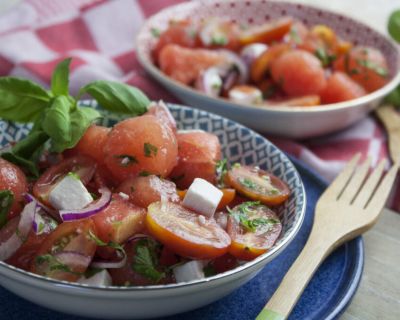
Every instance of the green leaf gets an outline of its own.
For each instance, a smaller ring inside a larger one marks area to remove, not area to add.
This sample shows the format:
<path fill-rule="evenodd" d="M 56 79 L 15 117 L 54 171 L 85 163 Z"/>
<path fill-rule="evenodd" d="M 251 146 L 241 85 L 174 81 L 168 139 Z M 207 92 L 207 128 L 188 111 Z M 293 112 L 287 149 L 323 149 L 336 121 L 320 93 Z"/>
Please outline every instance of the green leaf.
<path fill-rule="evenodd" d="M 89 230 L 88 234 L 91 239 L 95 242 L 97 246 L 104 247 L 110 247 L 119 251 L 124 255 L 126 256 L 126 253 L 123 247 L 119 244 L 115 242 L 111 241 L 107 242 L 107 243 L 103 241 L 95 235 L 92 231 L 93 230 Z"/>
<path fill-rule="evenodd" d="M 25 168 L 29 172 L 35 177 L 39 177 L 39 172 L 36 164 L 40 156 L 46 142 L 48 141 L 49 137 L 45 132 L 39 129 L 35 129 L 37 130 L 32 130 L 28 136 L 13 146 L 10 152 L 3 153 L 1 157 L 19 166 Z"/>
<path fill-rule="evenodd" d="M 225 183 L 224 181 L 228 170 L 227 165 L 227 159 L 225 158 L 223 159 L 218 161 L 216 164 L 215 168 L 217 180 L 217 186 L 220 187 L 225 187 Z"/>
<path fill-rule="evenodd" d="M 0 110 L 0 118 L 7 120 L 21 122 L 34 122 L 38 117 L 41 112 L 48 104 L 52 96 L 43 88 L 31 81 L 12 77 L 2 77 L 0 80 L 0 95 L 1 99 Z"/>
<path fill-rule="evenodd" d="M 385 99 L 385 102 L 392 104 L 395 106 L 400 107 L 400 86 L 399 86 L 391 92 Z"/>
<path fill-rule="evenodd" d="M 149 143 L 144 143 L 144 153 L 145 157 L 152 157 L 157 155 L 158 149 L 157 147 Z"/>
<path fill-rule="evenodd" d="M 149 240 L 139 240 L 136 246 L 136 253 L 133 260 L 132 269 L 142 275 L 156 283 L 160 281 L 161 279 L 165 277 L 165 273 L 157 270 L 156 267 L 158 263 L 157 259 L 156 248 L 155 249 L 156 244 L 153 243 Z"/>
<path fill-rule="evenodd" d="M 8 190 L 1 190 L 0 193 L 0 229 L 6 224 L 7 220 L 7 216 L 13 203 L 14 199 L 14 195 L 12 191 Z"/>
<path fill-rule="evenodd" d="M 57 96 L 53 101 L 50 108 L 46 111 L 44 119 L 42 123 L 42 127 L 45 132 L 51 137 L 52 150 L 56 152 L 62 152 L 67 144 L 71 141 L 72 132 L 71 131 L 71 126 L 70 111 L 72 104 L 70 100 L 65 96 Z"/>
<path fill-rule="evenodd" d="M 102 107 L 110 111 L 120 113 L 127 114 L 132 116 L 141 115 L 147 111 L 147 107 L 150 103 L 150 102 L 143 92 L 136 88 L 126 84 L 110 81 L 100 80 L 91 83 L 80 89 L 79 97 L 85 93 L 90 94 Z"/>
<path fill-rule="evenodd" d="M 53 72 L 52 76 L 51 85 L 51 89 L 54 95 L 58 96 L 59 95 L 63 95 L 68 96 L 69 94 L 69 67 L 71 62 L 71 58 L 69 58 L 62 61 L 58 64 Z"/>
<path fill-rule="evenodd" d="M 400 43 L 400 10 L 395 10 L 390 16 L 388 22 L 388 31 L 391 36 L 398 42 Z"/>
<path fill-rule="evenodd" d="M 69 142 L 65 147 L 66 149 L 72 148 L 77 144 L 88 128 L 94 122 L 101 117 L 100 113 L 96 110 L 90 107 L 78 107 L 70 114 L 71 138 Z"/>

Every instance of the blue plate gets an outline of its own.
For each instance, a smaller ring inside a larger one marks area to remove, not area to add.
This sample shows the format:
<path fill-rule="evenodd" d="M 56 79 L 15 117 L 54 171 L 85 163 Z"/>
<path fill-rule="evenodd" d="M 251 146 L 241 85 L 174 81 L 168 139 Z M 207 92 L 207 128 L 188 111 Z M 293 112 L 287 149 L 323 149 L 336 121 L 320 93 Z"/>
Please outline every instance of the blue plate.
<path fill-rule="evenodd" d="M 284 250 L 282 254 L 271 262 L 251 281 L 236 291 L 221 300 L 202 308 L 190 312 L 167 318 L 169 320 L 217 320 L 239 320 L 254 319 L 276 289 L 284 275 L 304 246 L 312 225 L 315 204 L 320 195 L 326 187 L 326 183 L 313 172 L 296 160 L 292 159 L 302 178 L 307 194 L 307 208 L 305 220 L 300 231 L 290 245 Z M 347 243 L 332 253 L 320 267 L 302 296 L 288 320 L 311 320 L 336 319 L 344 310 L 356 291 L 361 278 L 363 267 L 363 243 L 361 237 Z M 17 320 L 37 319 L 44 320 L 81 320 L 84 318 L 70 316 L 52 311 L 33 304 L 5 290 L 0 288 L 0 319 Z"/>

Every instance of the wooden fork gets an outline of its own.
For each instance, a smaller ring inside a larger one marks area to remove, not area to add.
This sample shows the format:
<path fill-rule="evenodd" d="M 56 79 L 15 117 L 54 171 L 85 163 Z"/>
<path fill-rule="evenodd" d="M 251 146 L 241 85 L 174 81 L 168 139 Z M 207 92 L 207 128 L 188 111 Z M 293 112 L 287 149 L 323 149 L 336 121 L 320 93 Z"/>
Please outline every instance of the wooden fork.
<path fill-rule="evenodd" d="M 385 127 L 387 132 L 388 139 L 388 143 L 390 155 L 394 163 L 400 163 L 400 114 L 396 110 L 394 106 L 389 104 L 385 104 L 376 109 L 376 113 L 379 118 Z"/>
<path fill-rule="evenodd" d="M 357 154 L 349 163 L 322 195 L 316 204 L 314 223 L 308 240 L 303 250 L 285 276 L 275 293 L 255 320 L 282 320 L 287 318 L 308 283 L 322 261 L 336 248 L 345 242 L 361 234 L 371 228 L 375 223 L 387 200 L 398 171 L 398 164 L 394 165 L 381 180 L 386 161 L 382 160 L 366 180 L 370 165 L 369 159 L 359 166 L 357 166 L 361 154 Z"/>

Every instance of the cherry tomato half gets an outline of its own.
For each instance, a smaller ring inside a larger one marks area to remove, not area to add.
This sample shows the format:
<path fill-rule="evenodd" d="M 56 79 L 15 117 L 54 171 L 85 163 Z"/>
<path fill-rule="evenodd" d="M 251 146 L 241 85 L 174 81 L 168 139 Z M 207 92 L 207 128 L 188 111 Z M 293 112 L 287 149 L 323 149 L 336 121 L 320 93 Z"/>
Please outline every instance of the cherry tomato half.
<path fill-rule="evenodd" d="M 149 205 L 146 222 L 149 233 L 172 251 L 182 256 L 195 259 L 213 259 L 226 253 L 231 241 L 227 233 L 216 223 L 214 219 L 210 219 L 192 212 L 181 205 L 170 202 L 157 202 Z"/>
<path fill-rule="evenodd" d="M 236 189 L 240 193 L 253 200 L 257 200 L 267 205 L 278 205 L 284 202 L 290 196 L 290 191 L 287 185 L 282 180 L 267 172 L 256 167 L 244 166 L 233 166 L 228 172 L 226 176 L 227 182 L 230 186 Z"/>
<path fill-rule="evenodd" d="M 268 251 L 274 244 L 281 233 L 282 225 L 274 212 L 264 205 L 253 205 L 243 206 L 243 204 L 232 209 L 229 218 L 228 216 L 227 231 L 231 238 L 232 242 L 229 251 L 230 254 L 242 260 L 251 260 Z M 244 215 L 244 218 L 240 218 L 240 215 Z M 245 225 L 242 221 L 247 221 Z"/>
<path fill-rule="evenodd" d="M 64 160 L 60 163 L 51 167 L 45 171 L 35 184 L 33 188 L 33 193 L 36 198 L 43 202 L 47 205 L 49 205 L 48 198 L 49 194 L 54 187 L 64 176 L 70 172 L 73 172 L 79 176 L 83 184 L 87 184 L 92 178 L 97 166 L 93 159 L 89 157 L 81 155 L 77 155 Z"/>
<path fill-rule="evenodd" d="M 7 215 L 7 220 L 11 219 L 20 213 L 23 207 L 23 194 L 27 192 L 28 186 L 25 175 L 18 167 L 11 163 L 1 158 L 0 159 L 0 192 L 4 190 L 10 190 L 13 194 L 14 199 L 12 204 L 10 210 Z"/>
<path fill-rule="evenodd" d="M 96 235 L 95 223 L 90 219 L 82 219 L 74 221 L 62 223 L 46 238 L 38 250 L 31 266 L 31 271 L 35 273 L 53 278 L 58 280 L 75 281 L 85 272 L 93 257 L 97 247 L 95 240 L 90 236 L 90 232 Z"/>

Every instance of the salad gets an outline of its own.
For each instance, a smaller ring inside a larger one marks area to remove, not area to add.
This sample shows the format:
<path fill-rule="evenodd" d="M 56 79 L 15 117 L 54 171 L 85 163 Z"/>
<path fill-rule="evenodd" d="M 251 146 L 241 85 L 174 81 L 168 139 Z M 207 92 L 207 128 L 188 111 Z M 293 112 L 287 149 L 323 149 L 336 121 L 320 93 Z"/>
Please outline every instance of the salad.
<path fill-rule="evenodd" d="M 237 103 L 258 106 L 311 106 L 336 103 L 361 97 L 382 87 L 389 81 L 389 74 L 387 62 L 382 52 L 372 47 L 361 46 L 340 38 L 332 28 L 323 24 L 308 27 L 300 21 L 292 17 L 284 17 L 259 25 L 244 25 L 221 18 L 214 17 L 200 21 L 189 19 L 170 22 L 167 30 L 152 29 L 153 34 L 157 41 L 152 53 L 154 61 L 166 75 L 183 84 L 194 88 L 212 97 L 223 97 Z"/>
<path fill-rule="evenodd" d="M 6 120 L 32 124 L 32 129 L 26 137 L 1 151 L 0 166 L 0 260 L 21 269 L 54 279 L 96 285 L 134 286 L 183 282 L 211 276 L 234 268 L 245 261 L 254 259 L 271 249 L 281 232 L 282 225 L 275 211 L 291 195 L 287 185 L 277 177 L 255 166 L 247 166 L 236 163 L 229 165 L 229 159 L 222 159 L 221 146 L 217 136 L 200 130 L 180 131 L 164 102 L 152 102 L 139 90 L 124 84 L 106 81 L 96 81 L 82 88 L 76 99 L 68 93 L 69 58 L 59 64 L 54 71 L 50 90 L 46 90 L 31 81 L 9 77 L 0 78 L 0 91 L 3 102 L 0 108 L 0 117 Z M 95 124 L 101 113 L 97 110 L 79 105 L 78 100 L 82 94 L 89 94 L 105 109 L 124 115 L 125 119 L 110 128 Z"/>

